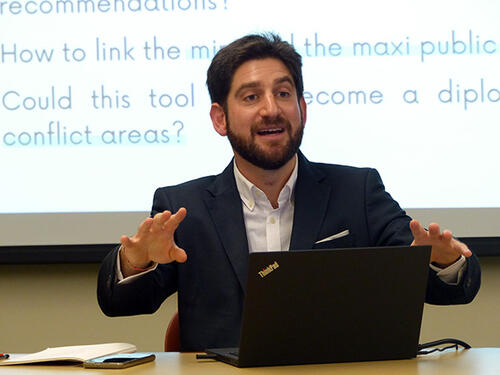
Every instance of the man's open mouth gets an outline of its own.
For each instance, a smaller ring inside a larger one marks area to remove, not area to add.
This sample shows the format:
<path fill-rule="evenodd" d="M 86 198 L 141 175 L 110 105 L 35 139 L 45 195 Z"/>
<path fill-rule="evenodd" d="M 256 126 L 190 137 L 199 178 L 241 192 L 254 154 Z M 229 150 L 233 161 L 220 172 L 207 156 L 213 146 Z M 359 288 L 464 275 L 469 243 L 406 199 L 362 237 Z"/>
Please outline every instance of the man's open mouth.
<path fill-rule="evenodd" d="M 284 128 L 266 128 L 268 129 L 263 129 L 258 131 L 257 134 L 260 135 L 267 135 L 278 134 L 284 132 Z"/>

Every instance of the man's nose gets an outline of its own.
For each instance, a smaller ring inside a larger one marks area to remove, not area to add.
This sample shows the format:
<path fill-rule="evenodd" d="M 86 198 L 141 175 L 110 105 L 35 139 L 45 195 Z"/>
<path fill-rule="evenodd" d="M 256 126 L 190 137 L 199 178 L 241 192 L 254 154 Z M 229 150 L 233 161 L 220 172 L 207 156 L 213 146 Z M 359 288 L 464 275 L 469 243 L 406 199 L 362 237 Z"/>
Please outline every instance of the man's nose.
<path fill-rule="evenodd" d="M 273 118 L 278 116 L 279 115 L 281 110 L 278 104 L 274 95 L 272 94 L 267 94 L 262 102 L 262 105 L 260 111 L 261 116 L 265 117 L 269 117 Z"/>

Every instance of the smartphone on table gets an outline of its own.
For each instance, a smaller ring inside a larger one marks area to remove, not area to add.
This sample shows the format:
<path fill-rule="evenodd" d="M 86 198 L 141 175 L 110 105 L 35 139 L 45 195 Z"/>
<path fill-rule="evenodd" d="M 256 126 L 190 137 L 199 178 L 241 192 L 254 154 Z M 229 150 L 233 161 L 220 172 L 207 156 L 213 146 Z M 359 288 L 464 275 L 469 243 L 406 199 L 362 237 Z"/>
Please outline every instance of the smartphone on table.
<path fill-rule="evenodd" d="M 118 354 L 110 355 L 96 358 L 83 362 L 83 368 L 98 368 L 121 369 L 152 361 L 155 359 L 155 355 L 151 353 L 120 353 Z"/>

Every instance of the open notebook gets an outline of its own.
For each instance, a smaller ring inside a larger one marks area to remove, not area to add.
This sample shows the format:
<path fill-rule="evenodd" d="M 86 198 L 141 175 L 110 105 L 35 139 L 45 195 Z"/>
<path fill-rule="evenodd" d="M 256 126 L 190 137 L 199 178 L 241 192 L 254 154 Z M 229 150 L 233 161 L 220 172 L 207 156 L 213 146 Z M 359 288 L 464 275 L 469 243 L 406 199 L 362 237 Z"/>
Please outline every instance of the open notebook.
<path fill-rule="evenodd" d="M 107 355 L 119 353 L 131 353 L 136 351 L 136 346 L 128 343 L 108 343 L 104 344 L 69 346 L 49 348 L 39 352 L 22 355 L 14 355 L 8 359 L 0 361 L 0 365 L 34 364 L 35 363 L 62 361 L 75 362 L 81 362 Z"/>

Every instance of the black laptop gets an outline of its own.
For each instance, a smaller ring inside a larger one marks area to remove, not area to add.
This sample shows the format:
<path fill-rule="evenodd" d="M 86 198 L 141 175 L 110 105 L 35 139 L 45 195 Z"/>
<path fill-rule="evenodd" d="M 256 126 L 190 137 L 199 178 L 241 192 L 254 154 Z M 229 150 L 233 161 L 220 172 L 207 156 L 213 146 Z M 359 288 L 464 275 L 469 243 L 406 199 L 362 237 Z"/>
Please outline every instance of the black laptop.
<path fill-rule="evenodd" d="M 275 252 L 262 252 L 250 254 L 247 286 L 243 312 L 240 344 L 239 348 L 206 349 L 207 354 L 213 355 L 216 359 L 240 367 L 402 359 L 416 357 L 429 267 L 430 246 L 393 247 L 361 248 Z"/>

